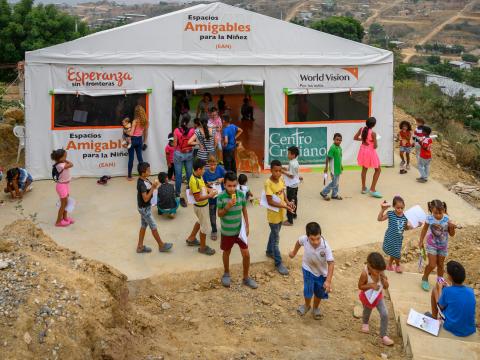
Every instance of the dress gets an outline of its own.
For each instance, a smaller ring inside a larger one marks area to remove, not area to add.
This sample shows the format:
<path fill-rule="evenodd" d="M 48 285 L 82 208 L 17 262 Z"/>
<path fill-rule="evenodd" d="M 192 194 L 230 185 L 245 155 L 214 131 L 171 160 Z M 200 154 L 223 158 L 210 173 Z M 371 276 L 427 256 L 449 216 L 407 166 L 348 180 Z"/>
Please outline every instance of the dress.
<path fill-rule="evenodd" d="M 374 147 L 374 142 L 372 136 L 372 131 L 373 130 L 369 129 L 365 145 L 362 141 L 357 157 L 358 165 L 367 168 L 375 168 L 375 169 L 380 167 L 380 162 L 375 148 Z"/>
<path fill-rule="evenodd" d="M 388 255 L 397 259 L 401 259 L 401 253 L 403 238 L 403 233 L 408 222 L 408 221 L 405 215 L 399 216 L 393 211 L 387 211 L 388 221 L 388 227 L 385 233 L 383 247 L 383 251 Z"/>

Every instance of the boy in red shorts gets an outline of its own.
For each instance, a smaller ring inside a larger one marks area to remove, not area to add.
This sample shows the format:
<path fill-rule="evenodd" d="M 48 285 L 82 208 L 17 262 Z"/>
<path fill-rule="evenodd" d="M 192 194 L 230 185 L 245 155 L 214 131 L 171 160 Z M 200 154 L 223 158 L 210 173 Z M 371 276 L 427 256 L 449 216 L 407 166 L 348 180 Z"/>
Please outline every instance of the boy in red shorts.
<path fill-rule="evenodd" d="M 229 270 L 229 259 L 232 247 L 237 243 L 240 248 L 243 260 L 243 284 L 253 289 L 258 287 L 257 283 L 249 275 L 250 257 L 247 243 L 240 239 L 240 233 L 242 225 L 242 215 L 244 219 L 246 233 L 247 237 L 249 233 L 249 223 L 245 197 L 242 191 L 237 190 L 237 175 L 229 170 L 224 177 L 224 184 L 225 190 L 217 198 L 217 202 L 218 216 L 221 220 L 221 242 L 220 247 L 223 252 L 224 273 L 221 280 L 223 286 L 230 287 L 231 281 Z"/>

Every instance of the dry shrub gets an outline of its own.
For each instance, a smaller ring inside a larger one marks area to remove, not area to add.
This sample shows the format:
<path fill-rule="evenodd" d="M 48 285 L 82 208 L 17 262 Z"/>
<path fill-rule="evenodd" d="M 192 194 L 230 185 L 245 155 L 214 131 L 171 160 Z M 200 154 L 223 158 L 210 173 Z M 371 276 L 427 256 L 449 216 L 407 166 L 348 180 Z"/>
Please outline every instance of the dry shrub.
<path fill-rule="evenodd" d="M 474 168 L 478 165 L 480 155 L 478 150 L 476 146 L 472 144 L 457 144 L 454 146 L 454 150 L 457 160 L 461 165 L 469 167 Z"/>

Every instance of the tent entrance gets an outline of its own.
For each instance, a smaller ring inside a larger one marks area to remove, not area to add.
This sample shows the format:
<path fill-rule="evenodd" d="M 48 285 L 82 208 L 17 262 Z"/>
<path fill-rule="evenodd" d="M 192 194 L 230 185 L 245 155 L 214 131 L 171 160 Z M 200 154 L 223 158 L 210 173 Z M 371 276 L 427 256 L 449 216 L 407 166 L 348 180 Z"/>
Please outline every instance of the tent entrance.
<path fill-rule="evenodd" d="M 209 96 L 208 106 L 218 108 L 220 116 L 229 115 L 234 124 L 244 131 L 238 139 L 239 147 L 237 151 L 237 172 L 251 172 L 250 161 L 253 165 L 257 160 L 259 166 L 263 170 L 264 159 L 265 113 L 264 88 L 263 83 L 253 82 L 249 85 L 244 82 L 219 83 L 215 88 L 214 84 L 208 84 L 209 87 L 195 85 L 191 86 L 179 86 L 174 83 L 172 118 L 172 129 L 178 126 L 179 120 L 183 113 L 189 113 L 192 127 L 194 118 L 208 118 L 209 114 L 205 112 L 205 101 L 202 101 L 205 95 Z"/>

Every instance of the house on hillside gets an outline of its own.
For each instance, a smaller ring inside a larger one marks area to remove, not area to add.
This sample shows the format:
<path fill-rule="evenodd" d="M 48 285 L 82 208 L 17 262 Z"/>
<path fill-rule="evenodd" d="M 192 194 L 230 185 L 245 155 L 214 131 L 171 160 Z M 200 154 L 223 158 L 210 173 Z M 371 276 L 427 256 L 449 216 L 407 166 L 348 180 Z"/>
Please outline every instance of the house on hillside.
<path fill-rule="evenodd" d="M 464 70 L 470 70 L 471 68 L 472 67 L 470 63 L 463 61 L 449 61 L 449 65 L 450 65 L 457 68 Z"/>
<path fill-rule="evenodd" d="M 456 96 L 459 92 L 463 92 L 465 97 L 474 97 L 477 103 L 480 107 L 480 88 L 476 88 L 468 85 L 457 82 L 449 78 L 443 76 L 432 74 L 427 74 L 425 77 L 425 84 L 427 85 L 436 84 L 441 90 L 443 94 L 450 96 Z"/>

